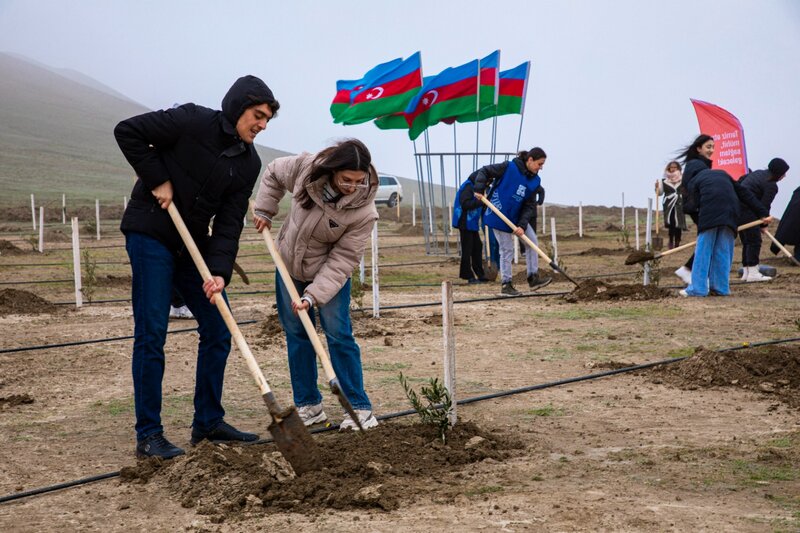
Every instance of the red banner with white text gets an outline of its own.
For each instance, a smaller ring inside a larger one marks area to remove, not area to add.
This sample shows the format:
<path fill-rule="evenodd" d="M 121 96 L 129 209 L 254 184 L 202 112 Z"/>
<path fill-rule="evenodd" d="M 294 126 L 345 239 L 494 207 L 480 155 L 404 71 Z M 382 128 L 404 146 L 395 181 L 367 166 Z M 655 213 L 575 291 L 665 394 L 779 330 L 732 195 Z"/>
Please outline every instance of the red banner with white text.
<path fill-rule="evenodd" d="M 722 108 L 710 103 L 698 100 L 690 99 L 695 109 L 701 133 L 712 136 L 715 143 L 715 149 L 712 158 L 714 169 L 720 169 L 725 171 L 737 180 L 748 172 L 744 133 L 741 123 L 733 114 Z"/>

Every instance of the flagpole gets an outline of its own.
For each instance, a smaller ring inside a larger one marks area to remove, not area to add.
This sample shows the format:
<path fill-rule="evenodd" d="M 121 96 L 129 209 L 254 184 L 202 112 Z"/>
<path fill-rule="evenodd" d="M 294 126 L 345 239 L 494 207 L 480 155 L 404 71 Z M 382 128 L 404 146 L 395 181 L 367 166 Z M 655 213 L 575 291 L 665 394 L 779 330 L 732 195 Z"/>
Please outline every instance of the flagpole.
<path fill-rule="evenodd" d="M 432 236 L 433 242 L 436 248 L 436 253 L 438 253 L 438 239 L 436 235 L 436 227 L 433 223 L 434 215 L 433 211 L 435 210 L 436 204 L 432 181 L 432 165 L 430 157 L 430 144 L 428 130 L 427 127 L 424 132 L 424 140 L 426 152 L 427 168 L 427 184 L 431 202 L 429 205 L 429 214 Z"/>
<path fill-rule="evenodd" d="M 497 119 L 496 114 L 493 118 L 492 129 L 492 134 L 491 149 L 492 153 L 491 158 L 491 163 L 494 163 L 495 159 L 496 145 Z"/>
<path fill-rule="evenodd" d="M 426 199 L 425 190 L 423 182 L 423 173 L 422 159 L 419 154 L 417 149 L 416 140 L 413 140 L 414 153 L 415 159 L 415 168 L 417 175 L 418 189 L 419 189 L 423 231 L 426 251 L 426 255 L 430 255 L 430 241 L 429 234 L 431 230 L 427 218 Z"/>

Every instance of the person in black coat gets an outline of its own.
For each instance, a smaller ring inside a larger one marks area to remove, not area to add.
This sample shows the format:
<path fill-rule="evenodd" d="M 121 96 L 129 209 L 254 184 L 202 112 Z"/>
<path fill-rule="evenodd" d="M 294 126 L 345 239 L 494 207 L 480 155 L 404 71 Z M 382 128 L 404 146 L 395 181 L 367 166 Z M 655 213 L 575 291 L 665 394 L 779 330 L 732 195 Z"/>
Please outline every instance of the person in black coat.
<path fill-rule="evenodd" d="M 794 190 L 790 200 L 780 220 L 780 222 L 774 236 L 782 245 L 794 245 L 794 250 L 793 254 L 796 259 L 800 260 L 800 187 Z M 781 250 L 773 243 L 770 247 L 770 251 L 774 254 L 778 254 Z"/>
<path fill-rule="evenodd" d="M 712 165 L 711 157 L 713 156 L 715 145 L 713 138 L 706 134 L 701 134 L 688 146 L 680 153 L 679 158 L 683 160 L 684 166 L 681 189 L 680 191 L 683 196 L 683 207 L 684 213 L 688 214 L 697 226 L 697 213 L 696 199 L 692 198 L 690 191 L 690 185 L 694 177 L 701 171 L 710 169 Z M 693 253 L 684 265 L 675 271 L 676 275 L 688 285 L 691 281 L 691 272 L 695 255 Z"/>
<path fill-rule="evenodd" d="M 217 297 L 226 298 L 224 288 L 230 280 L 249 199 L 262 164 L 252 143 L 278 111 L 279 105 L 265 82 L 253 76 L 244 76 L 236 81 L 222 100 L 222 111 L 217 111 L 190 103 L 166 110 L 147 113 L 124 120 L 115 127 L 114 134 L 121 151 L 136 173 L 137 179 L 121 223 L 132 268 L 132 302 L 135 326 L 132 364 L 138 457 L 156 456 L 169 459 L 185 452 L 164 438 L 161 420 L 161 386 L 165 363 L 164 348 L 173 285 L 180 292 L 198 323 L 199 339 L 191 441 L 193 445 L 204 439 L 216 441 L 254 441 L 258 435 L 239 431 L 225 422 L 221 400 L 225 366 L 231 344 L 231 335 L 213 301 Z M 173 202 L 180 212 L 212 275 L 208 281 L 202 279 L 166 209 Z M 207 233 L 213 217 L 212 235 Z"/>
<path fill-rule="evenodd" d="M 689 192 L 695 202 L 697 212 L 698 236 L 691 282 L 687 288 L 679 292 L 683 296 L 707 296 L 710 292 L 716 295 L 725 296 L 729 294 L 729 275 L 733 257 L 734 243 L 741 202 L 748 207 L 767 224 L 772 220 L 767 209 L 757 200 L 753 194 L 731 178 L 725 171 L 709 169 L 698 173 L 691 182 Z"/>
<path fill-rule="evenodd" d="M 477 172 L 475 172 L 459 187 L 456 198 L 455 207 L 453 211 L 452 226 L 458 228 L 460 236 L 461 254 L 459 277 L 466 280 L 470 283 L 482 283 L 490 281 L 486 278 L 482 262 L 482 246 L 480 234 L 480 222 L 483 203 L 474 194 L 474 182 Z"/>
<path fill-rule="evenodd" d="M 758 170 L 751 172 L 739 180 L 740 185 L 751 192 L 768 211 L 778 191 L 778 182 L 784 178 L 789 168 L 788 164 L 781 158 L 775 158 L 770 161 L 766 170 Z M 770 277 L 761 274 L 759 264 L 760 249 L 762 242 L 760 228 L 749 228 L 738 233 L 742 243 L 742 258 L 743 272 L 742 279 L 746 282 L 769 281 Z M 745 206 L 739 219 L 739 226 L 758 219 L 754 212 Z"/>

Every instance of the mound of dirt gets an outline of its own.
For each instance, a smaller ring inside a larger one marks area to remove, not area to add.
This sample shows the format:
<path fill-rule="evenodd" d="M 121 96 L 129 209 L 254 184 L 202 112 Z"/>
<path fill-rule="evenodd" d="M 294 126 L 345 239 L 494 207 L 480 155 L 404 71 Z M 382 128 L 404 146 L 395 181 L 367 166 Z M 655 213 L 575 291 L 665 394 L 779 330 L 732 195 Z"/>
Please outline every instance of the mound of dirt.
<path fill-rule="evenodd" d="M 589 255 L 596 256 L 624 255 L 629 253 L 629 251 L 624 249 L 611 249 L 605 248 L 593 247 L 586 250 L 581 251 L 578 255 L 585 256 Z"/>
<path fill-rule="evenodd" d="M 168 462 L 151 459 L 123 469 L 120 476 L 123 482 L 157 483 L 185 507 L 196 509 L 199 514 L 213 515 L 211 520 L 218 523 L 245 513 L 254 514 L 277 511 L 317 514 L 327 509 L 359 509 L 392 510 L 413 499 L 422 497 L 434 490 L 447 492 L 449 484 L 458 490 L 465 466 L 487 459 L 502 461 L 524 450 L 524 442 L 498 432 L 484 431 L 471 422 L 460 422 L 447 433 L 447 440 L 444 444 L 430 425 L 386 423 L 361 435 L 353 432 L 330 434 L 316 438 L 323 469 L 297 476 L 272 444 L 232 447 L 204 442 L 185 455 Z"/>
<path fill-rule="evenodd" d="M 270 315 L 260 324 L 258 337 L 255 343 L 263 348 L 285 340 L 284 332 L 277 313 L 274 313 Z"/>
<path fill-rule="evenodd" d="M 651 380 L 655 383 L 665 383 L 682 389 L 693 390 L 700 388 L 721 387 L 737 387 L 768 394 L 794 407 L 800 407 L 800 345 L 782 344 L 784 345 L 771 345 L 724 352 L 713 351 L 698 347 L 692 356 L 679 362 L 654 368 L 651 372 Z"/>
<path fill-rule="evenodd" d="M 0 397 L 0 410 L 4 410 L 8 408 L 26 404 L 30 404 L 34 403 L 33 397 L 26 393 L 24 394 L 12 395 L 5 397 Z"/>
<path fill-rule="evenodd" d="M 13 289 L 2 289 L 0 292 L 0 316 L 4 316 L 14 314 L 39 314 L 55 311 L 56 307 L 50 302 L 28 291 Z"/>
<path fill-rule="evenodd" d="M 403 223 L 402 225 L 395 230 L 396 233 L 405 236 L 411 236 L 424 235 L 424 231 L 421 222 L 415 226 L 407 223 Z"/>
<path fill-rule="evenodd" d="M 19 248 L 11 242 L 4 240 L 0 240 L 0 255 L 22 255 L 26 252 Z"/>
<path fill-rule="evenodd" d="M 638 284 L 623 284 L 617 285 L 611 284 L 595 279 L 591 279 L 582 282 L 570 293 L 562 297 L 568 302 L 573 303 L 581 301 L 637 300 L 650 300 L 659 299 L 671 296 L 671 291 L 650 285 L 646 286 Z"/>

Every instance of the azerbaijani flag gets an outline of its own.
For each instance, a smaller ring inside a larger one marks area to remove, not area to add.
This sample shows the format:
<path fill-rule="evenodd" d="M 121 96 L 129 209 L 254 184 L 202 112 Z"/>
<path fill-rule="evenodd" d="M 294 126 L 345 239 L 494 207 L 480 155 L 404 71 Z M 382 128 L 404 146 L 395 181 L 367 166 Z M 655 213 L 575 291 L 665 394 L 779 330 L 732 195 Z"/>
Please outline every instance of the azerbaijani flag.
<path fill-rule="evenodd" d="M 474 60 L 461 66 L 447 68 L 438 75 L 424 78 L 422 87 L 417 94 L 409 103 L 405 111 L 406 120 L 409 126 L 409 136 L 413 141 L 429 126 L 436 124 L 443 119 L 469 113 L 478 113 L 478 103 L 479 61 Z"/>
<path fill-rule="evenodd" d="M 409 129 L 409 126 L 406 120 L 404 113 L 396 113 L 394 114 L 388 115 L 377 118 L 373 123 L 380 129 Z"/>
<path fill-rule="evenodd" d="M 368 71 L 361 79 L 353 80 L 337 80 L 336 85 L 337 92 L 330 107 L 330 111 L 335 123 L 340 122 L 339 118 L 344 111 L 350 106 L 352 92 L 362 88 L 365 84 L 369 80 L 390 71 L 402 63 L 402 58 L 397 58 L 388 62 L 380 64 Z"/>
<path fill-rule="evenodd" d="M 480 60 L 479 100 L 477 113 L 469 113 L 455 117 L 457 121 L 462 123 L 479 121 L 494 116 L 494 112 L 498 103 L 499 91 L 499 73 L 500 51 L 498 50 L 490 54 Z"/>
<path fill-rule="evenodd" d="M 513 114 L 522 114 L 524 108 L 530 69 L 530 61 L 527 61 L 514 68 L 499 73 L 499 91 L 498 102 L 494 112 L 487 116 Z"/>
<path fill-rule="evenodd" d="M 421 53 L 417 52 L 390 70 L 364 80 L 363 86 L 352 91 L 350 95 L 350 106 L 339 115 L 338 121 L 346 125 L 362 123 L 382 116 L 388 115 L 402 111 L 419 90 L 422 84 L 421 59 Z"/>

